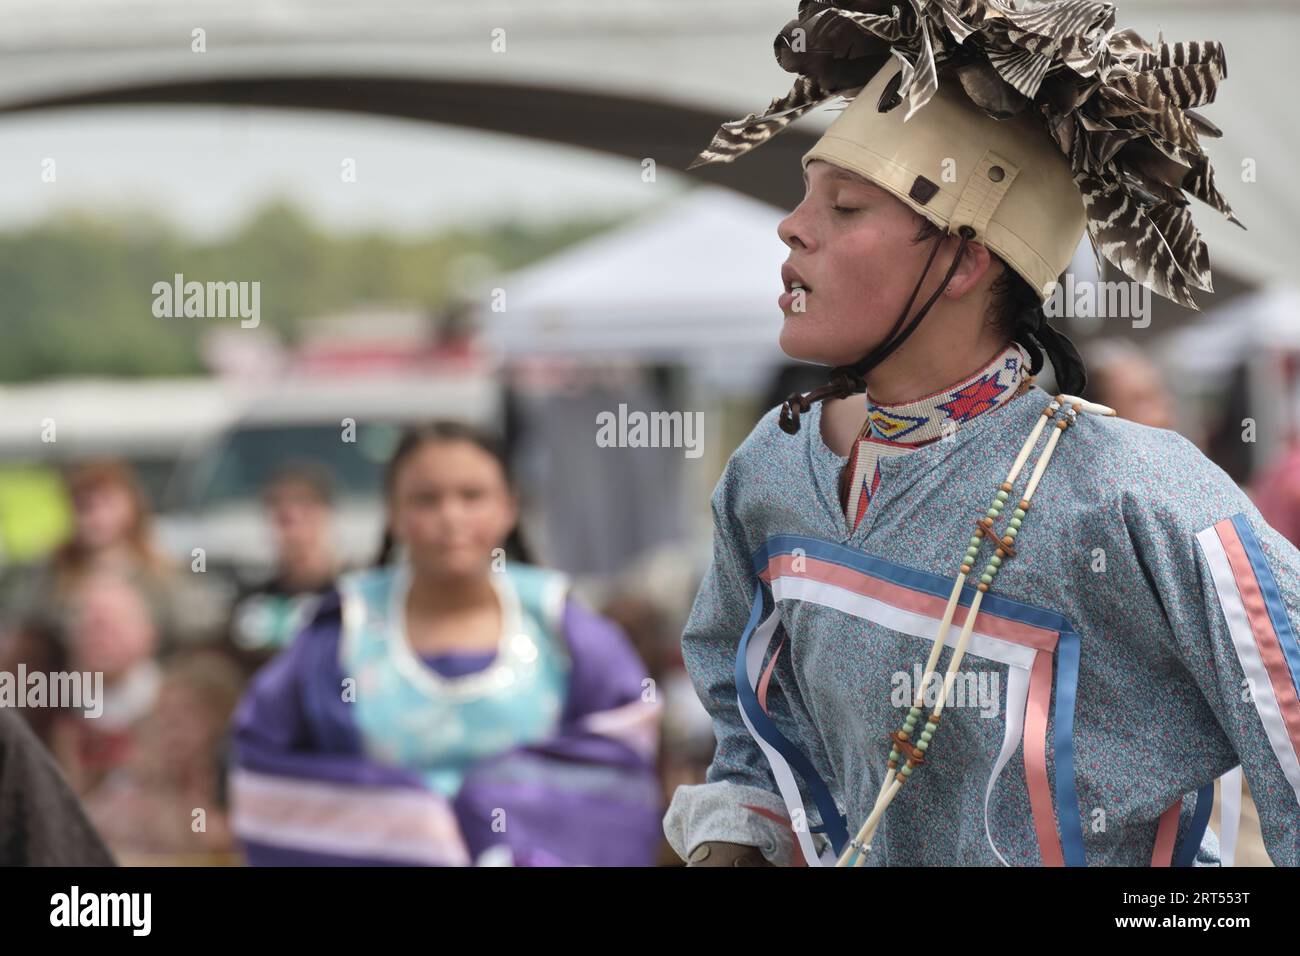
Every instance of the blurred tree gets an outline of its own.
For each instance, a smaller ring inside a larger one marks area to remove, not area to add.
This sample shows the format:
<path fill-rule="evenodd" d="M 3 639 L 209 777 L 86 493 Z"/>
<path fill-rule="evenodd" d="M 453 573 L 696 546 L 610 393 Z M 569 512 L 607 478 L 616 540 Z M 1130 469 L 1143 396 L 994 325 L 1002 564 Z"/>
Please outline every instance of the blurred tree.
<path fill-rule="evenodd" d="M 451 270 L 468 254 L 482 255 L 506 270 L 518 268 L 610 227 L 624 217 L 591 218 L 532 228 L 513 221 L 488 223 L 478 230 L 454 229 L 411 239 L 374 232 L 345 236 L 323 234 L 295 205 L 275 200 L 260 208 L 238 232 L 216 243 L 192 241 L 147 211 L 107 219 L 82 213 L 66 214 L 25 230 L 0 235 L 0 326 L 5 332 L 5 348 L 0 350 L 0 382 L 16 383 L 58 375 L 160 376 L 201 373 L 200 337 L 216 319 L 154 317 L 152 287 L 181 273 L 187 281 L 260 281 L 260 327 L 292 342 L 309 320 L 364 304 L 384 303 L 436 312 L 455 300 L 458 287 Z"/>

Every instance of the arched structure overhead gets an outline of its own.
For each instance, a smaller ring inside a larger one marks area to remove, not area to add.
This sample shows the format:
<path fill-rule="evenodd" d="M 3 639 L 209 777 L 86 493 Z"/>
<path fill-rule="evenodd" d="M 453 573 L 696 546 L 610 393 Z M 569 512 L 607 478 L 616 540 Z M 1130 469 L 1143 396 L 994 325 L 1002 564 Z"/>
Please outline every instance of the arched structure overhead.
<path fill-rule="evenodd" d="M 436 0 L 195 0 L 182 5 L 150 0 L 0 0 L 5 26 L 0 38 L 0 114 L 58 107 L 141 103 L 196 103 L 353 111 L 507 132 L 655 162 L 665 169 L 683 169 L 721 121 L 761 109 L 791 84 L 770 53 L 773 35 L 796 12 L 795 0 L 485 0 L 469 4 Z M 1300 129 L 1287 121 L 1294 109 L 1274 67 L 1289 60 L 1291 39 L 1300 29 L 1300 9 L 1288 0 L 1241 0 L 1228 16 L 1216 0 L 1118 0 L 1118 22 L 1151 38 L 1221 40 L 1232 71 L 1208 117 L 1224 130 L 1224 139 L 1207 143 L 1224 193 L 1250 231 L 1245 234 L 1207 208 L 1197 209 L 1196 222 L 1206 237 L 1217 276 L 1233 273 L 1253 283 L 1291 278 L 1300 252 L 1300 193 L 1290 183 L 1290 157 L 1300 150 Z M 737 164 L 700 167 L 689 175 L 786 207 L 801 196 L 796 159 L 834 114 L 821 108 Z"/>
<path fill-rule="evenodd" d="M 682 172 L 719 124 L 716 111 L 586 90 L 385 76 L 263 75 L 139 84 L 29 98 L 0 106 L 0 114 L 63 108 L 175 104 L 262 107 L 345 111 L 437 123 L 509 134 L 605 152 L 639 161 L 649 157 L 664 168 Z M 786 208 L 797 203 L 803 190 L 797 172 L 800 155 L 810 147 L 816 136 L 808 130 L 790 130 L 738 164 L 702 167 L 690 174 Z"/>
<path fill-rule="evenodd" d="M 349 111 L 496 131 L 641 159 L 650 157 L 662 168 L 683 170 L 723 119 L 751 110 L 756 90 L 788 88 L 791 78 L 763 50 L 794 9 L 790 0 L 713 0 L 705 5 L 679 0 L 484 0 L 471 4 L 432 0 L 378 0 L 363 5 L 339 0 L 198 0 L 183 6 L 150 0 L 65 0 L 54 18 L 47 3 L 0 0 L 7 27 L 0 38 L 0 113 L 131 104 L 203 104 Z M 742 164 L 693 170 L 692 175 L 786 207 L 801 196 L 797 159 L 829 117 L 784 134 Z"/>

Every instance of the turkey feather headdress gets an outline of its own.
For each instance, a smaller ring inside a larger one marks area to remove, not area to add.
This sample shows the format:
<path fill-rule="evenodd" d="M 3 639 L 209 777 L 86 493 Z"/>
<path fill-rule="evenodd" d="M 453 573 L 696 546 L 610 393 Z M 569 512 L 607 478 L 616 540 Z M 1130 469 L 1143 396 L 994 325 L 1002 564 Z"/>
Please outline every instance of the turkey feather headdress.
<path fill-rule="evenodd" d="M 789 93 L 772 101 L 765 112 L 724 124 L 688 168 L 714 162 L 730 162 L 761 145 L 821 103 L 843 99 L 848 105 L 804 160 L 827 159 L 866 175 L 947 231 L 966 224 L 1046 299 L 1086 226 L 1095 252 L 1128 277 L 1194 310 L 1193 289 L 1212 291 L 1208 254 L 1188 208 L 1190 194 L 1240 225 L 1218 188 L 1198 137 L 1222 135 L 1194 109 L 1212 102 L 1227 68 L 1218 42 L 1148 43 L 1131 30 L 1114 30 L 1115 7 L 1096 0 L 909 0 L 904 6 L 871 0 L 801 0 L 796 17 L 781 30 L 774 43 L 777 61 L 797 77 Z"/>

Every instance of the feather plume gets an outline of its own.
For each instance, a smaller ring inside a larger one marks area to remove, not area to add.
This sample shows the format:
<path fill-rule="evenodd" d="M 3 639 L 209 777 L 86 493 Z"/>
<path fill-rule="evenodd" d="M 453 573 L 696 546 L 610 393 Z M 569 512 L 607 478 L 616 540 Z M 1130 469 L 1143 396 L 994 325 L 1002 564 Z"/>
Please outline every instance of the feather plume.
<path fill-rule="evenodd" d="M 851 99 L 892 56 L 903 65 L 894 106 L 910 118 L 933 97 L 943 77 L 954 76 L 973 104 L 998 120 L 1026 112 L 1039 120 L 1069 162 L 1084 203 L 1088 230 L 1096 255 L 1162 295 L 1195 310 L 1191 289 L 1211 290 L 1208 254 L 1187 208 L 1190 195 L 1241 225 L 1214 184 L 1213 171 L 1198 138 L 1222 133 L 1194 109 L 1212 103 L 1227 72 L 1223 47 L 1215 42 L 1150 43 L 1132 30 L 1116 30 L 1113 4 L 1093 0 L 799 0 L 796 16 L 777 34 L 773 50 L 782 68 L 799 76 L 789 93 L 772 101 L 765 112 L 724 124 L 688 168 L 714 162 L 731 162 L 775 136 L 804 113 L 829 100 Z"/>

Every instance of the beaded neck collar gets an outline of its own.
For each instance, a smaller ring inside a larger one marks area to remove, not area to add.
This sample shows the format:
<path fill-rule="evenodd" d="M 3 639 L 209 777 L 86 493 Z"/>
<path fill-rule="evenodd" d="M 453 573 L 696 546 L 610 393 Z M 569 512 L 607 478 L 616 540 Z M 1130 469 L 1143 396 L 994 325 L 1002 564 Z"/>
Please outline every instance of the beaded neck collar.
<path fill-rule="evenodd" d="M 1012 342 L 981 367 L 960 381 L 921 398 L 894 404 L 877 403 L 867 394 L 869 434 L 871 438 L 904 445 L 919 446 L 942 437 L 946 427 L 950 429 L 1002 404 L 1014 397 L 1027 371 L 1028 356 L 1018 343 Z"/>
<path fill-rule="evenodd" d="M 851 529 L 856 529 L 880 483 L 879 461 L 901 455 L 938 440 L 977 416 L 1005 404 L 1021 392 L 1027 378 L 1029 356 L 1017 342 L 1011 342 L 980 368 L 960 381 L 929 395 L 903 403 L 881 404 L 872 401 L 868 390 L 868 418 L 851 451 L 840 481 L 840 502 Z"/>

